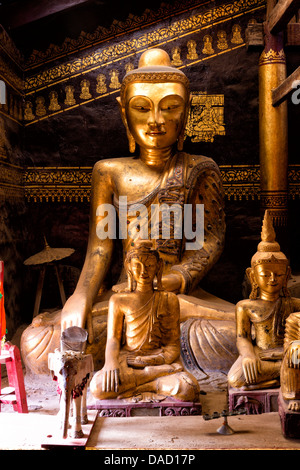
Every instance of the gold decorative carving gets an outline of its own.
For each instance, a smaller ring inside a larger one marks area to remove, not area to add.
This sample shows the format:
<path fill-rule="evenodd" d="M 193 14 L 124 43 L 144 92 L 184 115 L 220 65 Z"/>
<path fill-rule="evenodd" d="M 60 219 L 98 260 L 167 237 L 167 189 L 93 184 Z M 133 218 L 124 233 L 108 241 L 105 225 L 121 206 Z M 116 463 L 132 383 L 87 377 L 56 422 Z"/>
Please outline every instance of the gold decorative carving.
<path fill-rule="evenodd" d="M 226 36 L 226 32 L 223 30 L 217 32 L 219 33 L 217 34 L 218 38 L 217 46 L 219 50 L 224 50 L 228 48 L 227 38 Z"/>
<path fill-rule="evenodd" d="M 85 79 L 81 81 L 81 91 L 80 98 L 86 100 L 88 100 L 92 98 L 92 96 L 89 90 L 90 84 L 90 82 L 86 79 Z"/>
<path fill-rule="evenodd" d="M 260 195 L 261 202 L 261 206 L 263 210 L 267 210 L 269 211 L 276 226 L 285 226 L 287 222 L 288 214 L 288 191 L 261 191 L 261 197 Z"/>
<path fill-rule="evenodd" d="M 61 109 L 61 107 L 58 102 L 58 93 L 55 91 L 51 91 L 49 95 L 50 101 L 49 107 L 48 109 L 53 112 L 57 111 Z"/>
<path fill-rule="evenodd" d="M 198 59 L 198 55 L 196 50 L 197 44 L 195 40 L 189 40 L 187 43 L 188 52 L 187 57 L 188 60 L 196 60 Z"/>
<path fill-rule="evenodd" d="M 36 116 L 40 117 L 46 115 L 45 100 L 43 96 L 38 96 L 36 99 Z"/>
<path fill-rule="evenodd" d="M 214 54 L 215 51 L 214 50 L 212 46 L 212 36 L 208 34 L 204 36 L 203 39 L 204 46 L 202 50 L 202 53 L 207 55 Z"/>
<path fill-rule="evenodd" d="M 17 200 L 24 199 L 23 169 L 23 168 L 16 165 L 13 165 L 6 162 L 0 161 L 0 200 L 5 201 L 13 201 Z"/>
<path fill-rule="evenodd" d="M 178 47 L 174 47 L 172 50 L 172 62 L 171 60 L 172 65 L 177 66 L 179 66 L 183 64 L 180 54 L 181 54 L 181 49 Z"/>
<path fill-rule="evenodd" d="M 119 81 L 119 72 L 116 70 L 111 70 L 110 73 L 111 81 L 109 85 L 110 88 L 114 89 L 118 89 L 122 86 L 121 85 Z"/>
<path fill-rule="evenodd" d="M 99 74 L 97 77 L 97 81 L 96 92 L 99 94 L 103 94 L 107 92 L 106 80 L 106 76 L 103 74 Z"/>
<path fill-rule="evenodd" d="M 132 55 L 152 45 L 158 45 L 166 41 L 178 39 L 188 34 L 192 34 L 200 31 L 209 25 L 213 25 L 229 19 L 233 19 L 238 16 L 244 13 L 248 13 L 258 8 L 264 8 L 264 0 L 238 0 L 220 6 L 211 8 L 204 12 L 199 13 L 186 18 L 173 21 L 168 28 L 164 27 L 151 30 L 131 39 L 122 41 L 95 51 L 73 61 L 59 65 L 27 78 L 25 81 L 25 91 L 31 92 L 38 88 L 46 86 L 71 77 L 72 75 L 80 73 L 85 73 L 92 68 L 103 66 L 108 62 L 120 60 L 126 54 Z"/>
<path fill-rule="evenodd" d="M 259 62 L 259 66 L 271 63 L 286 63 L 285 54 L 282 48 L 280 51 L 275 51 L 272 49 L 268 50 L 270 51 L 263 51 L 260 57 Z"/>
<path fill-rule="evenodd" d="M 25 103 L 24 116 L 24 120 L 26 121 L 30 121 L 36 118 L 32 111 L 32 106 L 33 106 L 31 102 L 30 101 L 26 101 Z"/>
<path fill-rule="evenodd" d="M 237 24 L 235 24 L 232 28 L 232 34 L 231 43 L 235 44 L 239 44 L 243 43 L 243 39 L 241 35 L 241 26 Z"/>
<path fill-rule="evenodd" d="M 68 106 L 71 106 L 76 104 L 76 101 L 74 96 L 74 92 L 75 90 L 73 86 L 69 85 L 68 84 L 65 88 L 66 95 L 64 103 Z"/>
<path fill-rule="evenodd" d="M 24 175 L 25 193 L 27 201 L 40 202 L 44 200 L 51 201 L 88 201 L 90 196 L 90 190 L 92 171 L 92 167 L 30 167 L 25 170 Z M 220 165 L 220 171 L 225 193 L 228 200 L 239 200 L 246 199 L 255 200 L 260 199 L 260 172 L 259 165 Z M 289 199 L 295 199 L 300 197 L 300 165 L 290 165 L 289 170 Z"/>
<path fill-rule="evenodd" d="M 202 141 L 209 142 L 213 142 L 216 135 L 225 135 L 224 112 L 224 95 L 209 95 L 205 92 L 192 92 L 191 108 L 186 128 L 186 135 L 191 137 L 192 142 L 198 142 Z"/>
<path fill-rule="evenodd" d="M 132 70 L 134 69 L 134 64 L 130 62 L 125 65 L 125 69 L 126 73 L 127 73 Z"/>
<path fill-rule="evenodd" d="M 24 89 L 24 83 L 23 78 L 22 71 L 18 69 L 19 68 L 13 66 L 14 64 L 9 61 L 7 57 L 5 59 L 1 53 L 0 55 L 0 78 L 4 79 L 6 83 L 10 85 L 13 89 L 19 93 L 22 93 Z"/>

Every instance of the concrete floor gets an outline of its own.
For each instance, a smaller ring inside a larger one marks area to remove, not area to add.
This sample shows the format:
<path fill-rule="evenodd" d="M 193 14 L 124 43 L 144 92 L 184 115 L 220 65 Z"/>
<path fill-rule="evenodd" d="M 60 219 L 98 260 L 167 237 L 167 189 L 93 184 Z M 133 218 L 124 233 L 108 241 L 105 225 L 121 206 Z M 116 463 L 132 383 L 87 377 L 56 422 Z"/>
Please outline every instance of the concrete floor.
<path fill-rule="evenodd" d="M 86 429 L 89 437 L 86 443 L 86 449 L 98 449 L 102 451 L 102 459 L 107 455 L 108 460 L 113 455 L 117 455 L 117 451 L 128 452 L 143 449 L 147 452 L 184 450 L 186 454 L 197 450 L 246 449 L 282 449 L 286 450 L 295 449 L 300 449 L 300 440 L 283 438 L 278 412 L 259 415 L 243 415 L 228 417 L 229 425 L 235 431 L 233 435 L 225 436 L 220 434 L 216 431 L 222 424 L 222 418 L 205 421 L 202 416 L 174 417 L 141 416 L 128 418 L 97 418 L 92 428 L 92 420 Z M 39 377 L 25 374 L 25 384 L 29 414 L 19 414 L 14 412 L 11 405 L 2 405 L 0 416 L 0 450 L 8 449 L 13 450 L 41 450 L 43 444 L 49 442 L 48 436 L 56 436 L 58 432 L 57 414 L 59 405 L 56 389 L 56 383 L 46 376 Z M 211 414 L 215 411 L 220 412 L 227 408 L 226 385 L 226 376 L 221 374 L 214 377 L 209 383 L 201 382 L 200 386 L 204 394 L 201 394 L 202 414 Z M 7 386 L 7 379 L 2 365 L 2 387 Z M 92 405 L 93 399 L 89 394 L 88 403 Z"/>
<path fill-rule="evenodd" d="M 91 433 L 86 443 L 86 449 L 99 449 L 107 452 L 116 451 L 136 451 L 142 449 L 146 451 L 159 450 L 183 450 L 191 452 L 198 450 L 245 450 L 250 449 L 283 450 L 300 449 L 300 440 L 283 438 L 278 412 L 259 415 L 243 415 L 228 417 L 229 426 L 235 431 L 233 435 L 223 436 L 216 431 L 223 423 L 223 418 L 205 421 L 202 416 L 172 417 L 143 416 L 127 418 L 107 418 L 98 417 L 93 426 L 91 421 L 87 434 Z M 29 411 L 29 414 L 17 414 L 10 405 L 2 405 L 2 411 L 0 415 L 0 449 L 21 450 L 40 450 L 45 443 L 49 442 L 48 436 L 57 434 L 57 425 L 58 399 L 54 384 L 50 378 L 36 378 L 25 376 L 25 381 Z M 203 414 L 215 411 L 222 411 L 226 406 L 226 393 L 222 391 L 211 391 L 201 396 Z M 94 400 L 89 395 L 89 404 Z"/>

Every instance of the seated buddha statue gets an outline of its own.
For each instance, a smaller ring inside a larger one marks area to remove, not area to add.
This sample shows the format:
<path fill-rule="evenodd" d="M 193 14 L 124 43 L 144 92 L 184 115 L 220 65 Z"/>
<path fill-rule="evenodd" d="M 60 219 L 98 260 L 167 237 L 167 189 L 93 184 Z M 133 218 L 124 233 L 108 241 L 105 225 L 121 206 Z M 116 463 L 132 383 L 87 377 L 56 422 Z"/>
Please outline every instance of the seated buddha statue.
<path fill-rule="evenodd" d="M 261 236 L 263 240 L 259 243 L 257 253 L 252 257 L 251 266 L 247 271 L 252 287 L 250 298 L 240 301 L 236 306 L 237 348 L 240 356 L 232 366 L 228 374 L 228 382 L 231 387 L 238 388 L 245 390 L 279 387 L 280 383 L 280 371 L 282 362 L 285 326 L 287 319 L 291 313 L 300 310 L 300 299 L 291 297 L 287 288 L 287 282 L 290 276 L 290 269 L 287 257 L 280 251 L 280 247 L 275 238 L 275 233 L 270 215 L 267 210 L 264 217 Z"/>
<path fill-rule="evenodd" d="M 284 341 L 284 352 L 280 374 L 280 381 L 282 397 L 287 403 L 288 410 L 296 412 L 300 412 L 300 301 L 299 300 L 298 309 L 299 311 L 293 313 L 287 318 L 286 323 Z"/>
<path fill-rule="evenodd" d="M 147 398 L 154 401 L 170 397 L 185 401 L 197 401 L 199 397 L 199 386 L 197 380 L 190 374 L 184 371 L 180 361 L 180 326 L 179 303 L 177 296 L 173 293 L 163 290 L 161 286 L 162 263 L 157 250 L 153 250 L 151 240 L 136 242 L 135 247 L 127 253 L 125 264 L 128 276 L 128 291 L 113 294 L 109 301 L 107 325 L 107 337 L 104 367 L 94 375 L 90 386 L 92 394 L 96 399 L 127 398 L 135 396 L 137 401 L 147 393 Z M 154 278 L 157 278 L 157 289 L 154 290 Z"/>
<path fill-rule="evenodd" d="M 163 261 L 162 282 L 163 289 L 177 295 L 180 303 L 181 321 L 186 322 L 190 317 L 204 319 L 208 322 L 205 331 L 211 327 L 210 321 L 225 321 L 224 336 L 232 346 L 235 337 L 234 308 L 232 304 L 216 300 L 216 306 L 212 297 L 190 296 L 196 290 L 199 283 L 219 258 L 223 250 L 225 234 L 224 195 L 219 168 L 212 159 L 199 155 L 191 155 L 183 151 L 185 127 L 189 111 L 190 98 L 189 81 L 183 72 L 172 66 L 168 55 L 164 50 L 152 48 L 143 53 L 140 59 L 138 68 L 127 72 L 122 82 L 118 104 L 129 142 L 129 149 L 133 156 L 100 160 L 94 166 L 92 174 L 89 237 L 85 260 L 76 289 L 59 312 L 39 314 L 24 332 L 21 339 L 21 349 L 26 368 L 37 374 L 47 373 L 47 355 L 58 347 L 61 331 L 71 326 L 79 326 L 88 330 L 88 344 L 87 353 L 92 353 L 96 364 L 103 365 L 106 336 L 106 322 L 109 296 L 113 294 L 112 285 L 107 285 L 108 276 L 113 264 L 117 236 L 99 236 L 109 211 L 110 217 L 124 222 L 124 204 L 127 208 L 125 225 L 129 228 L 119 236 L 123 254 L 122 266 L 127 255 L 134 246 L 142 231 L 144 240 L 148 236 Z M 180 211 L 170 214 L 169 233 L 164 232 L 165 218 L 158 214 L 155 226 L 155 236 L 151 236 L 152 210 L 163 206 L 171 209 L 175 206 Z M 197 242 L 197 207 L 204 207 L 203 243 Z M 189 219 L 190 229 L 178 235 L 178 220 L 181 216 L 183 223 Z M 123 268 L 115 290 L 121 291 L 126 281 L 126 274 Z M 224 348 L 211 347 L 212 364 L 218 364 L 212 355 L 216 353 L 224 357 Z"/>

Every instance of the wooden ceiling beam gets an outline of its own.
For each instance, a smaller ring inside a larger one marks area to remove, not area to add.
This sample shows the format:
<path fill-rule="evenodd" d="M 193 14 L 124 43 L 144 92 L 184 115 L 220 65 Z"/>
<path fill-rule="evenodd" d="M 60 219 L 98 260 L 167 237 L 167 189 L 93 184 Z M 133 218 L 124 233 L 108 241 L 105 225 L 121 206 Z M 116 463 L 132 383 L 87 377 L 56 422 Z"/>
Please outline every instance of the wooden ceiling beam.
<path fill-rule="evenodd" d="M 270 13 L 267 21 L 270 33 L 272 34 L 276 34 L 284 30 L 288 23 L 292 18 L 298 11 L 300 7 L 300 0 L 279 0 Z"/>

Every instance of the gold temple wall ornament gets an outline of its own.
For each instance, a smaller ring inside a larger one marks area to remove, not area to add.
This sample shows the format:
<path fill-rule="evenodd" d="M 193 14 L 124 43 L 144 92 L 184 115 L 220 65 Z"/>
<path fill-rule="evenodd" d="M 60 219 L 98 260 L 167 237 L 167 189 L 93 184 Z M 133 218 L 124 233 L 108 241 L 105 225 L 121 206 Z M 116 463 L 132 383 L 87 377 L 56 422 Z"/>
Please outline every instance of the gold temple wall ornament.
<path fill-rule="evenodd" d="M 134 64 L 130 62 L 125 65 L 125 69 L 126 73 L 127 73 L 132 70 L 134 69 Z"/>
<path fill-rule="evenodd" d="M 275 107 L 272 104 L 272 91 L 282 83 L 286 77 L 286 65 L 285 56 L 283 48 L 283 37 L 271 35 L 265 25 L 265 47 L 260 57 L 259 64 L 259 142 L 260 158 L 261 180 L 261 208 L 263 212 L 268 209 L 273 219 L 275 226 L 284 228 L 287 224 L 288 210 L 288 132 L 287 101 L 286 101 Z"/>
<path fill-rule="evenodd" d="M 187 55 L 187 59 L 190 60 L 197 60 L 198 58 L 197 49 L 196 51 L 197 45 L 197 44 L 195 40 L 189 40 L 187 43 L 188 52 Z"/>
<path fill-rule="evenodd" d="M 88 100 L 92 98 L 92 96 L 90 92 L 90 84 L 89 80 L 85 79 L 83 81 L 82 79 L 80 86 L 81 84 L 81 89 L 80 98 L 84 100 Z"/>
<path fill-rule="evenodd" d="M 34 119 L 35 119 L 35 115 L 33 113 L 32 108 L 33 106 L 31 102 L 30 101 L 26 101 L 25 103 L 24 116 L 24 120 L 26 121 L 30 121 Z"/>
<path fill-rule="evenodd" d="M 92 167 L 28 167 L 24 172 L 24 177 L 25 195 L 28 202 L 57 201 L 89 201 L 92 171 Z M 228 200 L 260 200 L 260 165 L 220 165 L 220 169 L 225 195 Z M 300 165 L 289 165 L 289 199 L 294 200 L 300 198 Z"/>
<path fill-rule="evenodd" d="M 61 109 L 61 107 L 58 102 L 58 93 L 55 91 L 51 91 L 49 95 L 50 103 L 48 109 L 53 112 L 57 111 Z"/>
<path fill-rule="evenodd" d="M 224 50 L 228 48 L 227 37 L 226 32 L 223 30 L 222 30 L 217 33 L 218 39 L 217 45 L 218 49 L 223 51 Z"/>
<path fill-rule="evenodd" d="M 243 43 L 243 39 L 241 35 L 241 26 L 237 24 L 232 27 L 232 34 L 231 43 L 236 44 L 241 44 Z"/>
<path fill-rule="evenodd" d="M 179 66 L 183 64 L 181 57 L 181 49 L 178 47 L 174 47 L 172 50 L 172 62 L 171 60 L 172 65 L 177 66 Z"/>
<path fill-rule="evenodd" d="M 142 52 L 145 48 L 154 45 L 159 46 L 172 41 L 177 41 L 181 38 L 203 31 L 208 28 L 226 21 L 233 21 L 236 17 L 253 12 L 266 7 L 264 0 L 238 0 L 224 5 L 218 6 L 197 14 L 192 15 L 188 18 L 174 20 L 169 27 L 163 27 L 151 30 L 142 34 L 141 36 L 128 39 L 92 52 L 81 58 L 55 66 L 34 75 L 30 76 L 25 79 L 25 89 L 26 93 L 31 93 L 39 89 L 69 78 L 80 73 L 86 73 L 90 70 L 122 60 L 125 56 L 134 55 L 138 52 Z"/>
<path fill-rule="evenodd" d="M 216 135 L 225 135 L 224 110 L 224 95 L 210 95 L 205 92 L 192 92 L 191 107 L 186 128 L 186 136 L 191 137 L 191 142 L 213 142 Z"/>
<path fill-rule="evenodd" d="M 208 55 L 214 54 L 215 51 L 214 50 L 212 46 L 212 36 L 208 34 L 203 37 L 203 46 L 202 53 Z"/>
<path fill-rule="evenodd" d="M 43 96 L 38 96 L 36 99 L 36 108 L 35 112 L 37 117 L 45 116 L 46 114 L 45 100 Z"/>
<path fill-rule="evenodd" d="M 24 182 L 23 178 L 24 176 L 24 170 L 22 167 L 8 163 L 9 162 L 0 161 L 0 201 L 3 202 L 9 201 L 13 202 L 16 201 L 18 202 L 24 200 L 25 195 Z M 1 118 L 0 120 L 0 130 L 1 128 Z M 0 149 L 0 159 L 1 157 L 1 147 Z M 0 143 L 1 146 L 1 140 Z"/>
<path fill-rule="evenodd" d="M 99 94 L 103 94 L 107 92 L 106 79 L 106 78 L 105 74 L 99 74 L 97 77 L 97 81 L 96 92 Z"/>
<path fill-rule="evenodd" d="M 76 101 L 74 95 L 75 88 L 73 86 L 69 85 L 65 87 L 66 96 L 65 99 L 64 104 L 68 106 L 71 106 L 76 104 Z"/>
<path fill-rule="evenodd" d="M 121 85 L 119 81 L 119 72 L 116 70 L 111 70 L 110 73 L 111 80 L 109 86 L 109 88 L 114 89 L 119 89 Z"/>

